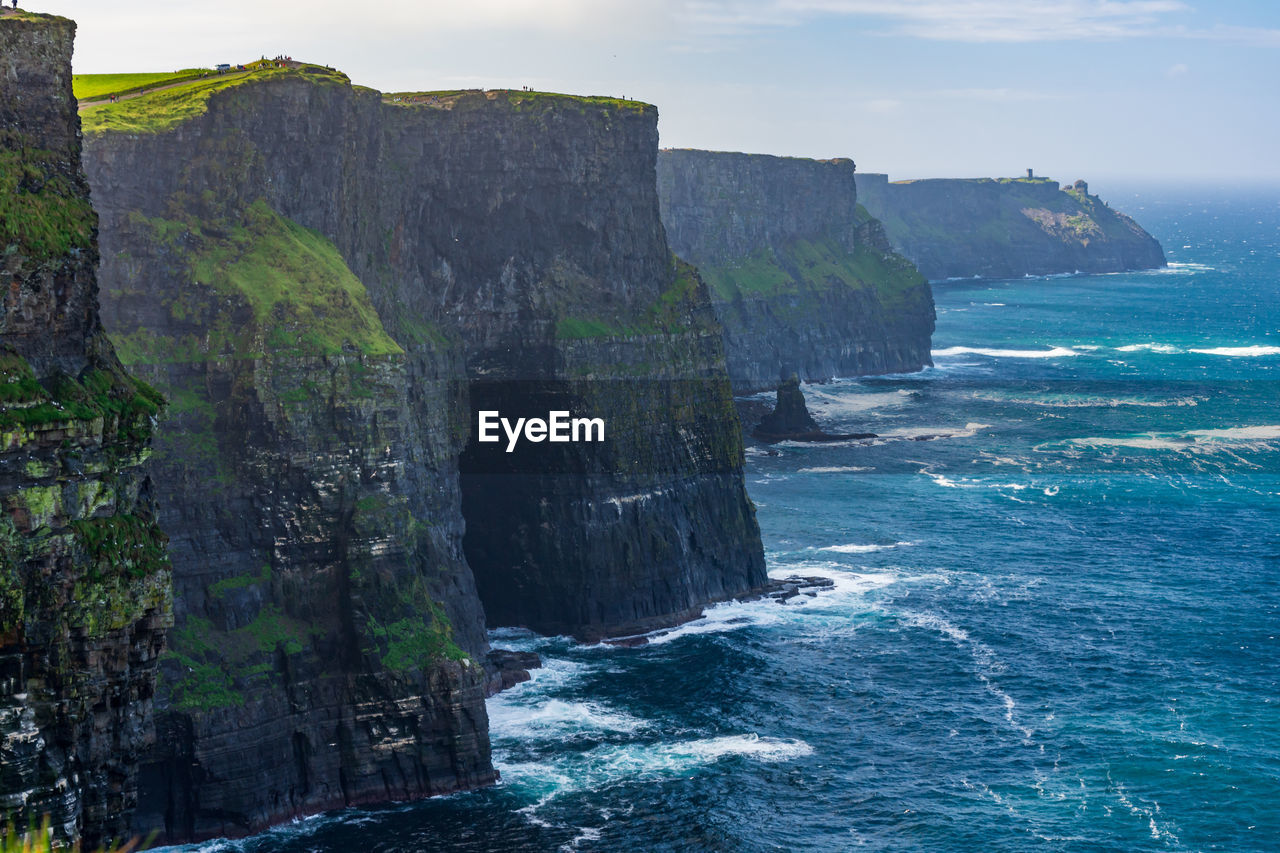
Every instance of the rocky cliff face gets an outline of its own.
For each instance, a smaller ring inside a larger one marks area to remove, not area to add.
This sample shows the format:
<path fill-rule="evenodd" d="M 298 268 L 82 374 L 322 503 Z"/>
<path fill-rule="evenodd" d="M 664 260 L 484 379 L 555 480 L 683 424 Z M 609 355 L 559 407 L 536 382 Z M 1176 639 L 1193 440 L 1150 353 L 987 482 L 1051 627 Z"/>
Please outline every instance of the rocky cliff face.
<path fill-rule="evenodd" d="M 151 715 L 157 661 L 171 617 L 170 575 L 164 537 L 157 525 L 151 485 L 143 469 L 152 429 L 164 399 L 124 371 L 98 321 L 96 220 L 80 163 L 80 133 L 70 76 L 74 23 L 46 16 L 10 14 L 0 18 L 0 232 L 5 293 L 0 303 L 0 819 L 22 825 L 49 814 L 59 835 L 92 844 L 127 833 L 137 794 L 137 762 L 154 737 Z"/>
<path fill-rule="evenodd" d="M 868 210 L 882 221 L 895 249 L 910 258 L 930 280 L 977 276 L 994 278 L 1079 272 L 1095 273 L 1164 267 L 1165 261 L 1160 244 L 1129 217 L 1109 207 L 1081 181 L 1062 187 L 1050 179 L 939 179 L 891 182 L 883 174 L 864 174 L 857 177 L 858 192 Z"/>
<path fill-rule="evenodd" d="M 177 624 L 160 694 L 162 745 L 146 763 L 140 829 L 163 825 L 170 840 L 250 831 L 284 817 L 345 804 L 409 798 L 491 782 L 483 697 L 484 621 L 592 637 L 678 621 L 705 604 L 764 583 L 759 535 L 741 477 L 741 445 L 705 285 L 670 257 L 660 224 L 653 178 L 657 111 L 636 103 L 513 93 L 457 93 L 385 98 L 320 67 L 270 72 L 219 90 L 192 111 L 149 96 L 86 114 L 89 177 L 102 212 L 104 318 L 127 359 L 173 395 L 175 416 L 159 433 L 154 475 L 173 545 Z M 538 444 L 509 455 L 476 441 L 474 409 L 546 416 L 547 405 L 606 420 L 608 440 L 599 446 Z"/>
<path fill-rule="evenodd" d="M 677 254 L 698 266 L 710 286 L 717 314 L 724 327 L 729 370 L 736 391 L 769 389 L 794 372 L 807 381 L 823 381 L 835 377 L 917 370 L 930 363 L 930 339 L 935 323 L 930 287 L 908 261 L 893 253 L 879 225 L 859 204 L 852 160 L 826 161 L 675 149 L 659 153 L 658 177 L 663 219 L 671 245 Z"/>

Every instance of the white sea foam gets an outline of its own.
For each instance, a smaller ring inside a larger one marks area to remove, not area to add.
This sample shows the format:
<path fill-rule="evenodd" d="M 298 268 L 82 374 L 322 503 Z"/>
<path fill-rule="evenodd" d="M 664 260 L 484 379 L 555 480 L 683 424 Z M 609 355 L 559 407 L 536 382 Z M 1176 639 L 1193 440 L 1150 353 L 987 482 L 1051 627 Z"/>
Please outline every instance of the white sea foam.
<path fill-rule="evenodd" d="M 624 781 L 647 781 L 681 776 L 730 757 L 740 757 L 763 763 L 780 763 L 811 755 L 813 748 L 803 740 L 768 737 L 749 733 L 661 743 L 605 744 L 581 753 L 564 753 L 546 762 L 505 762 L 499 754 L 494 763 L 503 776 L 503 784 L 524 791 L 538 799 L 520 811 L 532 822 L 543 823 L 536 815 L 537 810 L 555 797 L 567 794 L 595 790 Z"/>
<path fill-rule="evenodd" d="M 1264 441 L 1280 439 L 1280 425 L 1261 425 L 1218 429 L 1189 430 L 1185 434 L 1199 440 L 1256 441 Z"/>
<path fill-rule="evenodd" d="M 975 422 L 967 422 L 963 428 L 947 426 L 916 426 L 890 429 L 877 434 L 879 439 L 916 439 L 929 437 L 948 438 L 966 438 L 976 436 L 981 430 L 991 428 L 990 424 Z"/>
<path fill-rule="evenodd" d="M 821 547 L 817 550 L 846 554 L 870 553 L 904 547 L 914 546 L 915 542 L 901 541 L 890 544 L 846 544 Z"/>
<path fill-rule="evenodd" d="M 1054 346 L 1046 350 L 1005 349 L 974 347 L 956 346 L 944 349 L 931 351 L 934 357 L 949 357 L 968 354 L 974 354 L 992 357 L 1019 358 L 1053 358 L 1077 356 L 1081 353 L 1071 347 Z"/>
<path fill-rule="evenodd" d="M 842 620 L 850 619 L 868 608 L 867 593 L 896 583 L 900 578 L 890 572 L 853 572 L 834 561 L 798 561 L 776 566 L 768 573 L 773 580 L 783 580 L 794 575 L 805 577 L 820 577 L 832 580 L 833 586 L 812 597 L 799 595 L 783 606 L 771 599 L 726 602 L 707 609 L 702 617 L 668 630 L 655 631 L 646 636 L 651 646 L 674 642 L 690 636 L 722 633 L 745 628 L 800 623 L 804 628 L 824 629 L 826 625 L 818 625 L 810 622 L 810 614 L 823 612 Z"/>
<path fill-rule="evenodd" d="M 1034 396 L 1018 396 L 987 392 L 974 392 L 973 398 L 1014 405 L 1024 405 L 1045 408 L 1117 408 L 1121 407 L 1154 408 L 1186 407 L 1197 406 L 1201 398 L 1190 397 L 1156 400 L 1132 397 L 1117 397 L 1059 394 L 1049 394 Z"/>
<path fill-rule="evenodd" d="M 1204 429 L 1167 433 L 1148 433 L 1126 436 L 1072 438 L 1065 441 L 1046 444 L 1036 449 L 1059 449 L 1065 446 L 1087 448 L 1126 448 L 1148 450 L 1172 450 L 1194 453 L 1210 453 L 1252 449 L 1259 450 L 1272 449 L 1280 438 L 1280 425 L 1259 425 L 1214 429 Z"/>
<path fill-rule="evenodd" d="M 798 473 L 824 474 L 829 473 L 855 473 L 866 472 L 876 470 L 872 467 L 858 466 L 818 466 L 798 469 Z"/>
<path fill-rule="evenodd" d="M 1276 355 L 1280 355 L 1280 346 L 1251 345 L 1253 346 L 1229 347 L 1221 347 L 1201 349 L 1192 349 L 1191 352 L 1208 355 L 1235 357 L 1256 357 Z"/>
<path fill-rule="evenodd" d="M 834 393 L 806 388 L 806 398 L 810 408 L 828 418 L 837 417 L 841 415 L 859 415 L 871 410 L 900 407 L 912 401 L 916 397 L 916 392 L 904 389 L 888 392 L 842 393 Z"/>
<path fill-rule="evenodd" d="M 1172 354 L 1184 352 L 1181 348 L 1172 345 L 1150 342 L 1146 343 L 1131 344 L 1114 348 L 1120 352 L 1133 352 L 1146 351 L 1163 354 Z"/>
<path fill-rule="evenodd" d="M 932 479 L 936 485 L 945 488 L 968 489 L 986 489 L 1021 492 L 1033 486 L 1024 483 L 992 482 L 963 477 L 958 480 L 954 480 L 944 475 L 923 468 L 920 473 Z M 1046 487 L 1037 485 L 1034 487 L 1045 489 L 1048 495 Z"/>
<path fill-rule="evenodd" d="M 968 650 L 977 666 L 975 676 L 987 691 L 999 701 L 1007 724 L 1029 741 L 1034 734 L 1033 729 L 1019 722 L 1016 715 L 1017 705 L 1014 699 L 995 682 L 994 678 L 1005 671 L 1006 667 L 998 658 L 993 649 L 970 635 L 968 631 L 955 625 L 939 614 L 933 613 L 913 613 L 903 616 L 906 624 L 940 633 L 959 647 Z"/>
<path fill-rule="evenodd" d="M 630 733 L 644 728 L 647 724 L 644 720 L 593 702 L 578 702 L 552 698 L 522 701 L 513 694 L 511 701 L 489 701 L 488 706 L 491 733 L 495 739 L 508 737 L 522 739 L 532 736 L 542 738 L 578 735 L 587 732 L 607 732 Z"/>

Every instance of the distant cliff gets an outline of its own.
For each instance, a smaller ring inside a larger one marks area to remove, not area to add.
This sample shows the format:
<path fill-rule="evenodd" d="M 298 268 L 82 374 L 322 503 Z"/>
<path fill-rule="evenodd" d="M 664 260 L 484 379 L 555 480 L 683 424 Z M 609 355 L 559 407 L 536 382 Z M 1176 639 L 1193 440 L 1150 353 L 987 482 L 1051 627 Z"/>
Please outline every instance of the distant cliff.
<path fill-rule="evenodd" d="M 795 373 L 805 380 L 917 370 L 928 365 L 934 313 L 929 285 L 909 262 L 893 252 L 878 222 L 859 203 L 853 162 L 686 150 L 665 150 L 659 154 L 658 177 L 663 219 L 673 250 L 699 268 L 711 288 L 716 313 L 724 327 L 729 373 L 738 392 L 774 388 L 779 380 Z"/>
<path fill-rule="evenodd" d="M 171 617 L 170 575 L 165 536 L 156 525 L 152 486 L 142 470 L 162 397 L 124 371 L 99 323 L 97 295 L 97 222 L 80 162 L 79 122 L 70 84 L 74 23 L 54 17 L 10 13 L 0 18 L 0 256 L 5 287 L 0 303 L 0 826 L 11 821 L 21 828 L 49 814 L 60 838 L 83 837 L 87 850 L 108 837 L 126 835 L 137 794 L 137 757 L 154 739 L 151 713 L 157 661 Z"/>
<path fill-rule="evenodd" d="M 197 86 L 86 111 L 88 171 L 102 214 L 104 318 L 128 360 L 172 395 L 175 416 L 159 433 L 154 475 L 172 545 L 178 617 L 160 696 L 162 746 L 147 758 L 137 829 L 164 828 L 168 841 L 249 832 L 290 816 L 343 805 L 409 798 L 492 782 L 484 702 L 485 621 L 592 638 L 670 624 L 766 581 L 759 534 L 742 479 L 742 446 L 709 297 L 695 271 L 674 261 L 663 237 L 654 179 L 656 109 L 633 102 L 513 92 L 463 92 L 383 97 L 323 68 L 307 65 Z M 602 447 L 536 444 L 509 455 L 475 441 L 475 410 L 521 415 L 564 409 L 605 419 L 609 439 Z"/>
<path fill-rule="evenodd" d="M 993 179 L 937 179 L 890 182 L 884 174 L 860 174 L 857 178 L 858 192 L 865 207 L 882 222 L 895 249 L 910 258 L 930 280 L 975 276 L 995 278 L 1079 272 L 1094 273 L 1163 267 L 1166 263 L 1159 243 L 1133 220 L 1090 193 L 1084 180 L 1060 188 L 1057 182 L 1045 178 Z"/>

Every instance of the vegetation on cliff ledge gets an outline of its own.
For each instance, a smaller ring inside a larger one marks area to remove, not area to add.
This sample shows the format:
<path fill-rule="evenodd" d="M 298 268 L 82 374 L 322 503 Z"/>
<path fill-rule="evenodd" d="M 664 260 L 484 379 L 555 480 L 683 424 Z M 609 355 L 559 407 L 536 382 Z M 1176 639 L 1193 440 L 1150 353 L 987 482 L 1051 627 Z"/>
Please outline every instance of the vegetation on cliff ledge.
<path fill-rule="evenodd" d="M 672 276 L 670 285 L 662 291 L 654 302 L 626 319 L 603 319 L 596 317 L 571 315 L 561 316 L 556 327 L 556 338 L 560 340 L 576 340 L 601 337 L 621 337 L 649 335 L 662 333 L 677 334 L 688 330 L 690 313 L 696 309 L 700 284 L 697 271 L 693 266 L 672 255 Z"/>
<path fill-rule="evenodd" d="M 501 102 L 511 105 L 519 111 L 535 109 L 570 109 L 581 113 L 593 108 L 640 113 L 655 109 L 652 105 L 641 101 L 607 96 L 589 96 L 533 91 L 505 89 L 490 90 L 472 89 L 387 93 L 383 95 L 384 102 L 401 106 L 423 106 L 441 108 L 452 108 L 460 106 L 478 106 L 486 102 Z"/>
<path fill-rule="evenodd" d="M 86 249 L 91 245 L 97 220 L 83 187 L 65 173 L 66 155 L 32 147 L 27 139 L 7 130 L 0 133 L 0 247 L 17 246 L 17 250 L 27 257 L 38 262 L 63 258 L 73 249 Z"/>
<path fill-rule="evenodd" d="M 175 339 L 144 329 L 112 337 L 125 363 L 158 363 L 196 361 L 211 357 L 258 358 L 264 355 L 305 356 L 350 352 L 368 355 L 398 354 L 404 350 L 386 333 L 364 286 L 346 264 L 335 246 L 320 234 L 279 215 L 263 200 L 250 205 L 237 220 L 160 219 L 133 214 L 135 228 L 146 234 L 190 277 L 191 285 L 170 295 L 168 308 L 175 321 L 197 316 L 205 329 L 203 336 Z"/>
<path fill-rule="evenodd" d="M 152 424 L 165 402 L 163 396 L 148 384 L 127 374 L 116 365 L 91 367 L 77 378 L 59 374 L 38 381 L 24 358 L 12 353 L 0 353 L 0 433 L 17 429 L 32 430 L 73 421 L 91 422 L 100 419 L 113 422 L 115 430 L 126 439 L 142 444 L 149 440 Z"/>
<path fill-rule="evenodd" d="M 764 247 L 736 264 L 702 269 L 703 275 L 718 301 L 731 302 L 743 298 L 768 297 L 841 287 L 864 291 L 874 296 L 886 307 L 908 307 L 921 293 L 927 293 L 923 278 L 911 263 L 896 254 L 886 254 L 866 245 L 858 245 L 850 249 L 831 239 L 796 240 L 782 247 Z"/>

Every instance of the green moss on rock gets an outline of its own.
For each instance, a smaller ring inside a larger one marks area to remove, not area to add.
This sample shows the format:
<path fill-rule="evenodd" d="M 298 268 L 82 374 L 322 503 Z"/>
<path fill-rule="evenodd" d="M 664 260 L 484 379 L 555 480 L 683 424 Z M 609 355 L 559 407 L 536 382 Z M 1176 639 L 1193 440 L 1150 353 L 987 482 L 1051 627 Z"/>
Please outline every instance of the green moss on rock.
<path fill-rule="evenodd" d="M 97 226 L 97 218 L 82 187 L 64 172 L 66 155 L 33 147 L 27 139 L 9 132 L 0 133 L 0 246 L 14 247 L 30 259 L 40 262 L 64 258 L 70 251 L 89 249 Z"/>
<path fill-rule="evenodd" d="M 260 358 L 267 354 L 278 356 L 330 355 L 345 352 L 373 355 L 401 354 L 404 350 L 385 331 L 364 286 L 344 262 L 335 245 L 319 234 L 279 215 L 261 199 L 234 221 L 148 218 L 133 214 L 134 225 L 145 230 L 186 269 L 195 290 L 205 289 L 213 298 L 198 299 L 199 306 L 188 305 L 176 293 L 170 306 L 171 313 L 203 309 L 217 314 L 204 318 L 207 331 L 203 337 L 170 337 L 143 330 L 113 338 L 127 363 L 191 362 L 211 357 Z"/>

